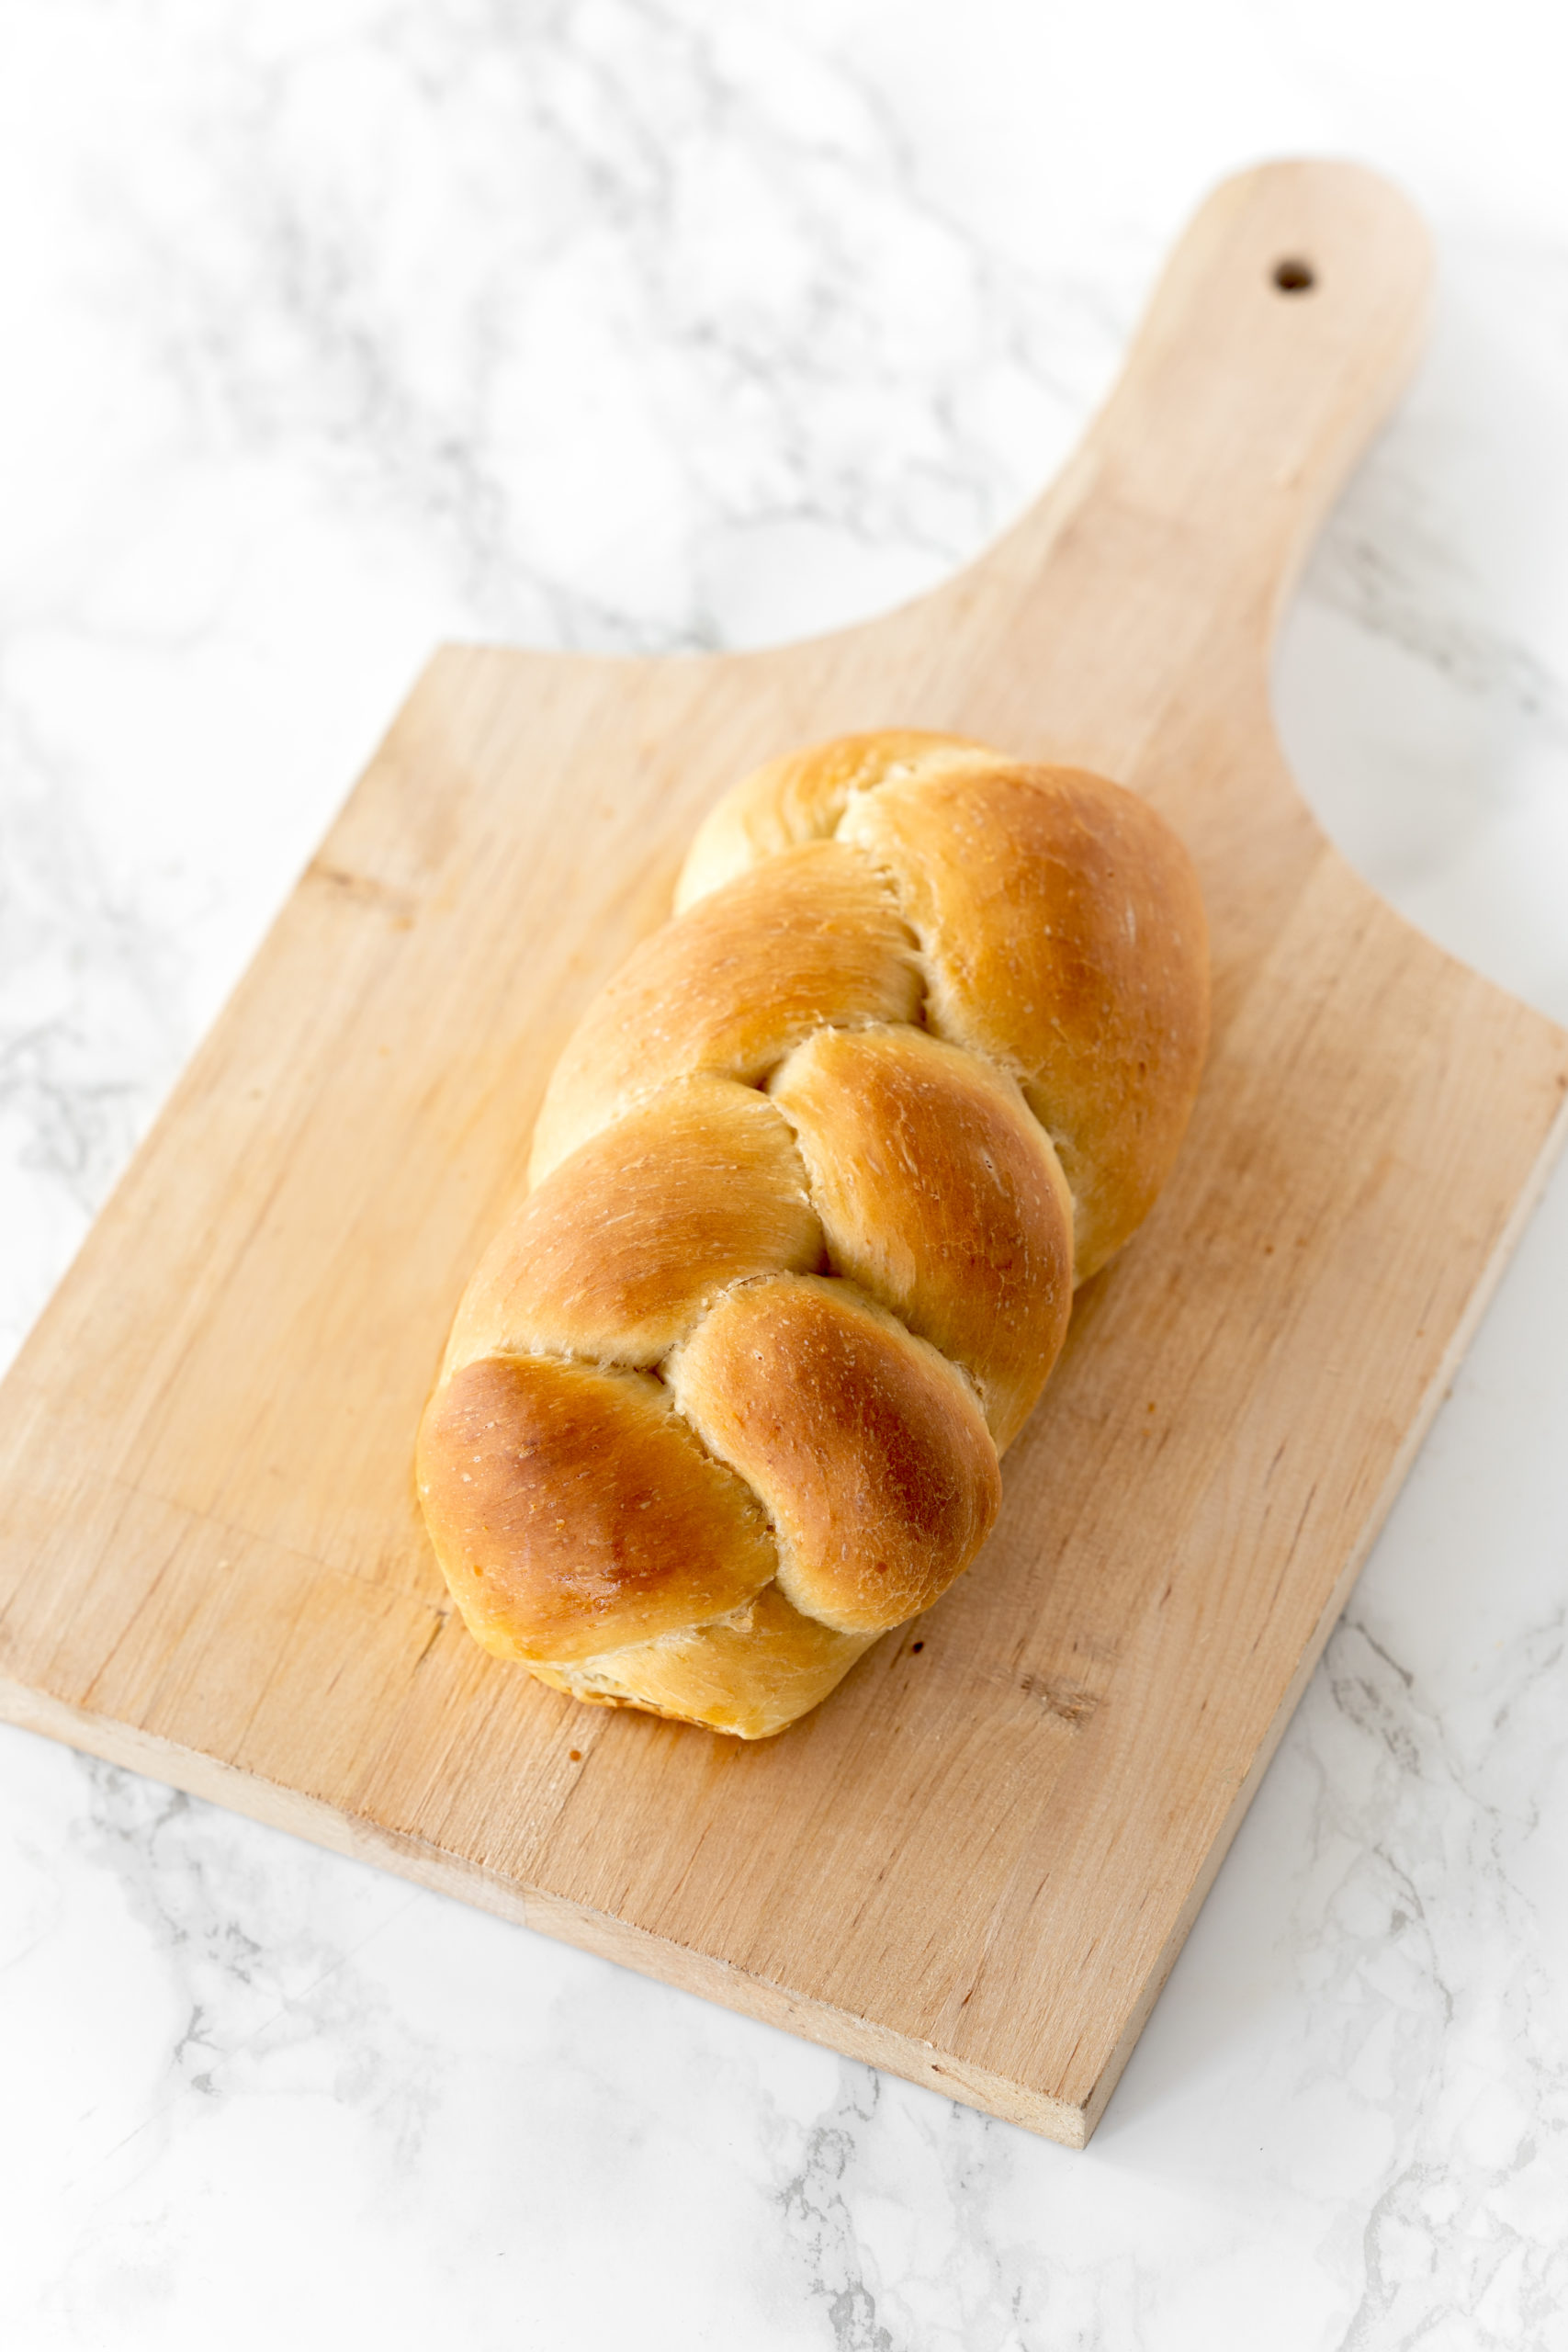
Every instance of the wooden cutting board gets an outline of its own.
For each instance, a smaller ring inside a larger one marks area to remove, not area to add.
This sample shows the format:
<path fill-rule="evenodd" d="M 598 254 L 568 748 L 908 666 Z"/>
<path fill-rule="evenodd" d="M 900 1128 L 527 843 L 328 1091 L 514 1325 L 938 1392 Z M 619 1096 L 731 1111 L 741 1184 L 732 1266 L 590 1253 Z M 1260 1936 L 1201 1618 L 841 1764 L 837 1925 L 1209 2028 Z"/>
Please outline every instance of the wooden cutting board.
<path fill-rule="evenodd" d="M 0 1707 L 14 1719 L 663 1977 L 1076 2145 L 1092 2130 L 1516 1237 L 1561 1135 L 1568 1037 L 1407 929 L 1327 845 L 1285 773 L 1269 719 L 1268 662 L 1279 604 L 1325 503 L 1393 397 L 1416 348 L 1427 270 L 1423 232 L 1402 199 L 1359 168 L 1288 162 L 1226 183 L 1177 249 L 1112 401 L 1055 489 L 998 548 L 935 594 L 864 628 L 752 656 L 632 661 L 448 648 L 434 658 L 0 1391 Z M 979 1564 L 926 1619 L 886 1638 L 813 1718 L 761 1746 L 570 1702 L 479 1652 L 453 1616 L 413 1508 L 409 1450 L 458 1290 L 517 1186 L 543 1080 L 584 1001 L 665 910 L 681 850 L 712 798 L 753 762 L 837 731 L 897 726 L 948 729 L 1109 773 L 1151 797 L 1198 858 L 1213 922 L 1218 1022 L 1204 1091 L 1173 1183 L 1127 1253 L 1081 1295 L 1067 1353 L 1007 1469 L 1003 1519 Z"/>

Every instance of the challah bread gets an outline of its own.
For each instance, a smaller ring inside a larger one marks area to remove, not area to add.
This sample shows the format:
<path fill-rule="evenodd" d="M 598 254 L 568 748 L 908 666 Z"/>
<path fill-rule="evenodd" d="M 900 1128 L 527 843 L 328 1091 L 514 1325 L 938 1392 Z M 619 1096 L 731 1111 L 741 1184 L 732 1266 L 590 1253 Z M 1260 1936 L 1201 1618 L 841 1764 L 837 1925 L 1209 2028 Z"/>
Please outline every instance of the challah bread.
<path fill-rule="evenodd" d="M 417 1483 L 434 1544 L 467 1623 L 482 1645 L 574 1696 L 765 1737 L 817 1704 L 882 1632 L 929 1607 L 974 1558 L 999 1507 L 998 1457 L 1031 1411 L 1065 1338 L 1073 1288 L 1121 1247 L 1149 1208 L 1173 1160 L 1196 1091 L 1208 1030 L 1205 922 L 1191 863 L 1170 829 L 1134 795 L 1084 772 L 1020 763 L 958 738 L 895 732 L 847 738 L 763 767 L 720 801 L 690 850 L 672 922 L 642 946 L 590 1008 L 558 1064 L 536 1124 L 528 1194 L 487 1252 L 464 1297 L 420 1436 Z"/>

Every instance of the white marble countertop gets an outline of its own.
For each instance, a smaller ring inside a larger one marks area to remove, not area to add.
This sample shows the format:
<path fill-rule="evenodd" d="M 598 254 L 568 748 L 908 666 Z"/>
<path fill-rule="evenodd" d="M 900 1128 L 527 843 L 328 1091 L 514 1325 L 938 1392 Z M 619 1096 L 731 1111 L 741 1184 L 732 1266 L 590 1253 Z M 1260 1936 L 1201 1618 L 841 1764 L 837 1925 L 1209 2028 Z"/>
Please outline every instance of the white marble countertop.
<path fill-rule="evenodd" d="M 434 640 L 457 633 L 592 649 L 741 645 L 822 628 L 907 597 L 980 548 L 1038 491 L 1104 390 L 1161 253 L 1208 182 L 1269 153 L 1351 153 L 1400 177 L 1429 212 L 1442 259 L 1435 342 L 1414 394 L 1335 514 L 1285 634 L 1277 702 L 1303 787 L 1347 853 L 1407 914 L 1475 964 L 1568 1020 L 1568 162 L 1551 0 L 1498 0 L 1484 13 L 1395 4 L 881 0 L 0 0 L 0 1329 L 15 1346 Z M 10 1729 L 0 1734 L 0 2341 L 17 2351 L 421 2346 L 749 2352 L 1305 2352 L 1568 2346 L 1568 1170 L 1542 1206 L 1089 2153 L 1075 2155 L 751 2023 Z"/>

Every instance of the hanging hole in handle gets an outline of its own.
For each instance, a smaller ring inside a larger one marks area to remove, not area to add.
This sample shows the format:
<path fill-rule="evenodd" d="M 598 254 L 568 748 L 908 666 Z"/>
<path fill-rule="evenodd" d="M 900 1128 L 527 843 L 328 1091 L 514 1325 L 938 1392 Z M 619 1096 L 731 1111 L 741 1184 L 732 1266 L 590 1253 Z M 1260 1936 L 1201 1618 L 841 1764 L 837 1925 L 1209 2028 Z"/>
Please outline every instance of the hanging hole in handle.
<path fill-rule="evenodd" d="M 1316 274 L 1310 263 L 1301 257 L 1288 256 L 1277 261 L 1271 274 L 1273 284 L 1280 291 L 1292 295 L 1313 290 L 1316 284 Z"/>

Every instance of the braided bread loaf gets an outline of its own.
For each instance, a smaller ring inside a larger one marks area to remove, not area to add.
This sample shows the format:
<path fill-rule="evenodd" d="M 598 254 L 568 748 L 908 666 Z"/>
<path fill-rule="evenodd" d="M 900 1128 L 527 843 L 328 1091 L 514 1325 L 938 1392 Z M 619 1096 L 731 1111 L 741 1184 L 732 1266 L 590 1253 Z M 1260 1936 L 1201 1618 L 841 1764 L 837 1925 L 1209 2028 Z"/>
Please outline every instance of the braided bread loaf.
<path fill-rule="evenodd" d="M 1196 880 L 1182 844 L 1142 800 L 1087 773 L 1019 764 L 956 738 L 886 732 L 842 740 L 761 768 L 718 804 L 689 853 L 671 922 L 642 946 L 590 1008 L 557 1067 L 536 1125 L 528 1193 L 470 1282 L 421 1432 L 417 1481 L 432 1539 L 468 1625 L 482 1645 L 572 1695 L 764 1737 L 818 1703 L 881 1633 L 929 1607 L 973 1559 L 999 1507 L 998 1455 L 1028 1416 L 1064 1340 L 1074 1287 L 1121 1246 L 1150 1207 L 1176 1152 L 1198 1083 L 1208 1026 L 1205 925 Z"/>

